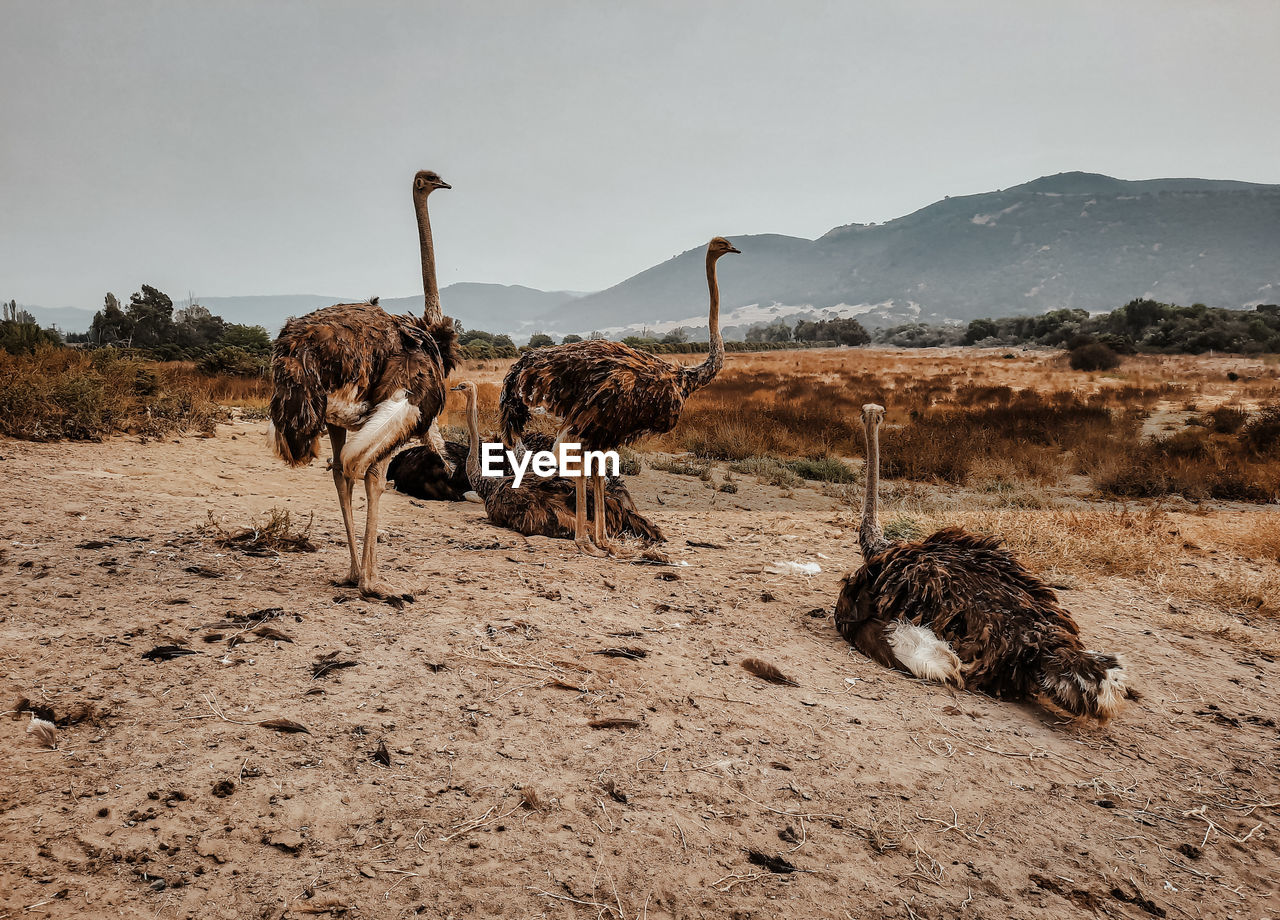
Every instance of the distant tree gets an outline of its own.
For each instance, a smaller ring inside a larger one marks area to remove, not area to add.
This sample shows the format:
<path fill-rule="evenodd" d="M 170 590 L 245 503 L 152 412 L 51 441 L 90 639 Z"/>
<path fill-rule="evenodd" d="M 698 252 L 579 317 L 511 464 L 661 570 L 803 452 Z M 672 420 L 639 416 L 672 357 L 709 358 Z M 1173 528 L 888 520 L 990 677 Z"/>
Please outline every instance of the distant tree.
<path fill-rule="evenodd" d="M 569 344 L 583 341 L 583 338 L 579 335 L 571 333 L 564 336 L 562 340 L 562 344 Z"/>
<path fill-rule="evenodd" d="M 552 346 L 556 343 L 551 336 L 541 332 L 536 332 L 531 337 L 528 344 L 530 348 L 539 348 Z"/>
<path fill-rule="evenodd" d="M 851 317 L 832 320 L 827 323 L 827 329 L 830 333 L 830 338 L 842 345 L 855 346 L 869 344 L 871 340 L 869 333 L 858 320 Z M 824 341 L 828 336 L 824 334 L 819 337 Z"/>
<path fill-rule="evenodd" d="M 597 331 L 592 331 L 588 336 L 588 340 L 602 340 L 606 338 L 603 332 Z"/>
<path fill-rule="evenodd" d="M 105 296 L 103 309 L 95 313 L 91 326 L 91 341 L 99 345 L 131 344 L 133 334 L 134 322 L 121 308 L 118 300 L 113 293 L 108 292 Z"/>
<path fill-rule="evenodd" d="M 3 312 L 0 318 L 4 321 L 14 322 L 27 325 L 36 324 L 36 320 L 35 316 L 25 309 L 18 306 L 15 299 L 7 302 L 0 302 L 0 304 L 3 308 Z"/>
<path fill-rule="evenodd" d="M 43 329 L 36 323 L 23 320 L 24 316 L 29 317 L 30 313 L 17 309 L 10 309 L 11 304 L 5 304 L 5 317 L 17 315 L 18 319 L 0 319 L 0 350 L 14 354 L 32 354 L 41 346 L 56 346 L 62 344 L 61 336 L 53 328 Z"/>
<path fill-rule="evenodd" d="M 971 321 L 966 330 L 963 341 L 964 345 L 972 345 L 989 338 L 996 337 L 1000 331 L 999 327 L 995 321 L 983 318 Z"/>
<path fill-rule="evenodd" d="M 263 327 L 256 325 L 224 324 L 223 330 L 219 344 L 225 347 L 235 347 L 261 354 L 270 352 L 272 345 L 269 333 Z"/>
<path fill-rule="evenodd" d="M 185 308 L 174 313 L 173 320 L 176 345 L 188 348 L 197 348 L 211 345 L 220 341 L 223 337 L 225 324 L 221 317 L 215 316 L 204 306 L 192 303 Z"/>
<path fill-rule="evenodd" d="M 780 319 L 768 324 L 762 324 L 753 325 L 746 333 L 745 342 L 783 342 L 792 341 L 791 329 Z"/>
<path fill-rule="evenodd" d="M 501 348 L 516 349 L 513 340 L 507 334 L 499 334 L 494 336 L 492 340 L 495 348 Z"/>
<path fill-rule="evenodd" d="M 174 338 L 173 307 L 172 300 L 165 294 L 152 286 L 144 284 L 140 292 L 136 292 L 132 295 L 126 312 L 133 324 L 133 344 L 143 348 L 172 342 Z"/>
<path fill-rule="evenodd" d="M 484 342 L 492 345 L 494 340 L 493 334 L 482 330 L 471 329 L 461 333 L 459 339 L 459 344 L 466 346 L 478 342 Z"/>
<path fill-rule="evenodd" d="M 679 326 L 674 328 L 664 335 L 660 340 L 664 344 L 681 344 L 687 342 L 689 338 L 689 332 L 684 326 Z"/>

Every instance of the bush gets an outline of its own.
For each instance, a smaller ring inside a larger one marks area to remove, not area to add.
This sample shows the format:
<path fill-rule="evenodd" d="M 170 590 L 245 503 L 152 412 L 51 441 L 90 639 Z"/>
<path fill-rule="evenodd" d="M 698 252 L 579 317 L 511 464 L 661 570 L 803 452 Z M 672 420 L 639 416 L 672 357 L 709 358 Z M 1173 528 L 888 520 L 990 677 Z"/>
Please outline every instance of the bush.
<path fill-rule="evenodd" d="M 1242 427 L 1248 418 L 1248 412 L 1240 407 L 1223 405 L 1216 408 L 1207 413 L 1201 421 L 1204 426 L 1219 434 L 1236 434 Z"/>
<path fill-rule="evenodd" d="M 186 429 L 209 430 L 226 412 L 212 400 L 209 385 L 187 373 L 168 370 L 111 348 L 90 352 L 44 346 L 31 355 L 15 356 L 0 354 L 0 378 L 8 382 L 0 390 L 0 435 L 30 440 L 97 440 L 125 430 L 153 437 Z"/>
<path fill-rule="evenodd" d="M 1084 371 L 1094 371 L 1109 370 L 1119 366 L 1121 362 L 1120 356 L 1108 346 L 1098 343 L 1090 343 L 1072 349 L 1069 354 L 1069 364 L 1072 369 Z"/>
<path fill-rule="evenodd" d="M 1280 451 L 1280 406 L 1270 406 L 1264 408 L 1246 423 L 1240 436 L 1241 443 L 1256 456 L 1274 458 Z"/>
<path fill-rule="evenodd" d="M 729 471 L 752 475 L 761 481 L 782 488 L 792 488 L 801 484 L 803 480 L 786 464 L 772 456 L 749 457 L 729 465 Z"/>
<path fill-rule="evenodd" d="M 855 471 L 846 463 L 834 456 L 824 458 L 805 458 L 788 461 L 787 465 L 792 471 L 805 479 L 810 480 L 838 483 L 849 483 L 854 482 L 856 478 Z"/>
<path fill-rule="evenodd" d="M 264 376 L 268 373 L 269 362 L 266 357 L 237 346 L 232 346 L 219 349 L 201 359 L 197 365 L 200 372 L 210 375 L 226 375 L 243 377 Z"/>

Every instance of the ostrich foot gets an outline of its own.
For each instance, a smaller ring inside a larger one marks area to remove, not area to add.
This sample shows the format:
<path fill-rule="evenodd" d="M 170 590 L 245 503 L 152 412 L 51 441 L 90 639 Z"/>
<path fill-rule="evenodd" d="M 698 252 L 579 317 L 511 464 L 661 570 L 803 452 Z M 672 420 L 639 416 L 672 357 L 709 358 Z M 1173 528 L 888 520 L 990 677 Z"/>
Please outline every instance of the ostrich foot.
<path fill-rule="evenodd" d="M 361 580 L 361 574 L 358 567 L 352 566 L 345 578 L 341 579 L 333 579 L 332 584 L 337 587 L 358 587 Z"/>
<path fill-rule="evenodd" d="M 361 595 L 367 598 L 382 600 L 389 600 L 395 598 L 408 601 L 414 599 L 411 594 L 398 591 L 380 579 L 363 579 L 359 585 Z"/>
<path fill-rule="evenodd" d="M 583 554 L 596 557 L 604 558 L 607 554 L 586 538 L 578 540 L 574 540 L 576 545 Z"/>
<path fill-rule="evenodd" d="M 606 540 L 600 544 L 600 548 L 604 550 L 609 557 L 621 559 L 630 558 L 636 554 L 633 550 L 624 549 L 621 544 L 616 543 L 611 540 Z"/>

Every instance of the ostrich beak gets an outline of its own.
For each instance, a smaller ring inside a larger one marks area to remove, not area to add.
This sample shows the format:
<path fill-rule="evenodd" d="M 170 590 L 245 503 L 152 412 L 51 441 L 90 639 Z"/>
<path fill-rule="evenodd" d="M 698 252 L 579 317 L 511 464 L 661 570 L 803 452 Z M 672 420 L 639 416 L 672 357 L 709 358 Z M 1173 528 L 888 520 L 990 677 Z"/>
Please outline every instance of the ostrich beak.
<path fill-rule="evenodd" d="M 450 391 L 461 391 L 465 389 L 465 384 L 459 384 L 450 388 Z"/>
<path fill-rule="evenodd" d="M 453 187 L 447 183 L 442 180 L 441 179 L 436 187 L 446 189 L 450 189 Z"/>
<path fill-rule="evenodd" d="M 735 247 L 731 247 L 726 251 L 729 253 L 741 254 L 741 251 Z"/>

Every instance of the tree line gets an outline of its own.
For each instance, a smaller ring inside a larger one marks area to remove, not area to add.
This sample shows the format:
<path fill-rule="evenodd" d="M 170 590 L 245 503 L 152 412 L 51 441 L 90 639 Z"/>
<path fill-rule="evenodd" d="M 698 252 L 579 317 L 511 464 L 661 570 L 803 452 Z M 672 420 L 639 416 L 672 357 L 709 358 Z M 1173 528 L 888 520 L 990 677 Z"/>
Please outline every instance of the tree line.
<path fill-rule="evenodd" d="M 3 318 L 0 322 L 0 348 L 11 353 L 32 353 L 40 346 L 74 345 L 128 349 L 153 359 L 164 361 L 194 360 L 203 372 L 251 376 L 266 372 L 272 345 L 268 332 L 261 326 L 230 323 L 193 301 L 176 311 L 169 295 L 145 283 L 123 306 L 113 292 L 105 295 L 103 308 L 95 312 L 89 332 L 62 335 L 53 329 L 41 329 L 28 311 L 18 309 L 14 300 L 4 305 Z"/>
<path fill-rule="evenodd" d="M 1280 352 L 1280 304 L 1260 304 L 1252 310 L 1236 310 L 1196 304 L 1183 307 L 1140 297 L 1108 313 L 1091 314 L 1082 309 L 1060 309 L 1038 315 L 975 319 L 966 325 L 906 324 L 876 331 L 874 342 L 908 348 L 961 345 L 992 346 L 1040 345 L 1074 350 L 1087 345 L 1100 345 L 1120 355 L 1140 352 L 1198 354 L 1214 351 L 1249 354 Z"/>

